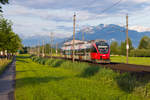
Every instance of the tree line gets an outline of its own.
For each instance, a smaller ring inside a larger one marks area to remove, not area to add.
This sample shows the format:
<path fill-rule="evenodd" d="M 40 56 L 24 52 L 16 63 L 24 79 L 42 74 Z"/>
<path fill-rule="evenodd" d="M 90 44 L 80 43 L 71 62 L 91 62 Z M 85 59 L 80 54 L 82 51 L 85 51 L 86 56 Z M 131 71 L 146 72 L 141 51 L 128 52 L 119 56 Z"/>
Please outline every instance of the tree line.
<path fill-rule="evenodd" d="M 0 50 L 1 54 L 0 55 L 3 56 L 4 56 L 15 53 L 15 51 L 16 53 L 18 49 L 22 46 L 20 37 L 16 34 L 13 32 L 12 27 L 12 22 L 6 19 L 1 16 L 0 17 Z"/>
<path fill-rule="evenodd" d="M 44 52 L 45 55 L 50 55 L 51 54 L 51 49 L 52 51 L 52 53 L 55 54 L 56 54 L 56 47 L 54 45 L 52 46 L 49 44 L 43 44 L 45 45 L 41 45 L 32 47 L 24 47 L 21 49 L 20 49 L 19 53 L 22 54 L 28 54 L 26 53 L 34 54 L 38 55 L 38 52 L 41 56 Z M 59 48 L 57 48 L 57 53 L 60 53 L 61 51 L 61 49 Z"/>
<path fill-rule="evenodd" d="M 12 22 L 8 20 L 3 17 L 2 12 L 1 5 L 0 7 L 0 57 L 4 57 L 12 55 L 17 52 L 18 49 L 21 48 L 22 44 L 21 45 L 21 40 L 19 36 L 13 32 L 12 27 Z M 0 0 L 0 3 L 4 5 L 4 4 L 8 4 L 9 3 L 8 0 Z"/>
<path fill-rule="evenodd" d="M 129 56 L 142 57 L 150 57 L 150 37 L 146 36 L 143 36 L 140 41 L 138 47 L 136 48 L 133 47 L 132 42 L 130 38 L 128 38 L 129 44 Z M 111 54 L 114 55 L 126 55 L 126 41 L 122 41 L 120 45 L 119 45 L 117 41 L 113 41 L 110 45 Z"/>

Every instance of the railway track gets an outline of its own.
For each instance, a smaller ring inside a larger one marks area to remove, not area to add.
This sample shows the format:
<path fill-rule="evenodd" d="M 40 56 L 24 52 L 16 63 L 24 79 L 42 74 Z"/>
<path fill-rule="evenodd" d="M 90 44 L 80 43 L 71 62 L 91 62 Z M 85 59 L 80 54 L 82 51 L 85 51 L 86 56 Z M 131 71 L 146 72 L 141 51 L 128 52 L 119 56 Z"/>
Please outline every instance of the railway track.
<path fill-rule="evenodd" d="M 81 60 L 75 59 L 75 61 L 86 62 L 90 64 L 98 65 L 102 65 L 102 67 L 113 69 L 113 70 L 123 72 L 128 72 L 143 73 L 150 73 L 150 66 L 140 65 L 131 64 L 119 63 L 113 62 L 106 64 L 94 63 L 90 61 L 85 60 Z M 54 56 L 51 58 L 60 59 L 73 60 L 70 58 L 58 57 Z M 50 56 L 46 56 L 46 58 L 50 58 Z"/>

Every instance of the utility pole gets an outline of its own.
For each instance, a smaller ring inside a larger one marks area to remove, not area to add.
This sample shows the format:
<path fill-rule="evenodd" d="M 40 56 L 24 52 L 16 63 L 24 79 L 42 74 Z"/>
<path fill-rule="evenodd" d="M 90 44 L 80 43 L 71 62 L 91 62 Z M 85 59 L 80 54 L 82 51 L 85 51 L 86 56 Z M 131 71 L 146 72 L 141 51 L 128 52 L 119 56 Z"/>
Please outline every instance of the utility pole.
<path fill-rule="evenodd" d="M 58 51 L 57 50 L 58 44 L 56 42 L 56 56 L 57 54 Z"/>
<path fill-rule="evenodd" d="M 82 32 L 82 41 L 84 41 L 84 32 Z"/>
<path fill-rule="evenodd" d="M 40 57 L 40 42 L 38 40 L 38 47 L 37 45 L 38 51 L 38 57 Z"/>
<path fill-rule="evenodd" d="M 72 47 L 73 51 L 72 60 L 74 63 L 74 58 L 75 46 L 75 24 L 76 18 L 76 14 L 74 12 L 73 21 L 73 45 Z"/>
<path fill-rule="evenodd" d="M 51 52 L 50 55 L 52 59 L 52 49 L 53 37 L 53 32 L 51 32 L 50 35 L 50 42 Z"/>
<path fill-rule="evenodd" d="M 85 45 L 84 38 L 84 30 L 82 33 L 82 40 L 84 43 Z M 84 54 L 86 57 L 86 49 L 84 49 Z"/>
<path fill-rule="evenodd" d="M 126 62 L 128 65 L 128 53 L 129 49 L 128 36 L 128 13 L 126 16 L 126 58 L 127 62 Z"/>
<path fill-rule="evenodd" d="M 44 51 L 45 47 L 44 49 L 44 39 L 43 42 L 42 54 L 43 58 L 45 56 Z"/>

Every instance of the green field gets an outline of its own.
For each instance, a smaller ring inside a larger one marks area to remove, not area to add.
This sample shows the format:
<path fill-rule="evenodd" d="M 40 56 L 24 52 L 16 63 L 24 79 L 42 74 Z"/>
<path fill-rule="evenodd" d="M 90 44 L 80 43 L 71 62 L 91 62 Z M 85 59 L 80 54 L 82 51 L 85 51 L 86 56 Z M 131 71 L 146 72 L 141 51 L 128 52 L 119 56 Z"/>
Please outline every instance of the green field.
<path fill-rule="evenodd" d="M 128 60 L 129 64 L 133 64 L 142 65 L 146 65 L 150 66 L 150 57 L 129 57 Z M 126 63 L 126 57 L 124 56 L 111 56 L 111 62 L 117 62 Z"/>
<path fill-rule="evenodd" d="M 8 64 L 8 62 L 9 64 L 11 60 L 4 59 L 0 59 L 0 74 L 3 72 Z"/>
<path fill-rule="evenodd" d="M 140 76 L 137 77 L 136 75 L 132 75 L 128 73 L 121 74 L 113 71 L 109 69 L 105 69 L 98 66 L 89 65 L 86 63 L 81 63 L 75 62 L 74 65 L 71 61 L 67 61 L 58 59 L 47 59 L 33 58 L 33 62 L 29 57 L 30 56 L 19 56 L 17 57 L 16 68 L 16 87 L 15 94 L 16 100 L 150 100 L 150 87 L 150 81 L 149 79 L 150 75 L 146 75 Z"/>

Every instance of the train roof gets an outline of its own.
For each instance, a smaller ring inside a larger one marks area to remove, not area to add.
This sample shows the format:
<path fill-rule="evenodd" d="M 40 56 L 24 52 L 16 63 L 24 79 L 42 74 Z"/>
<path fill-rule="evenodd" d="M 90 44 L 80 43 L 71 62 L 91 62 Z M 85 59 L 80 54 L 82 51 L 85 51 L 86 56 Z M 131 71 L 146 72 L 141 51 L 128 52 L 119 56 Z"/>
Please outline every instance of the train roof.
<path fill-rule="evenodd" d="M 95 42 L 108 42 L 106 40 L 100 39 L 96 39 L 98 40 L 93 40 L 85 41 L 79 40 L 75 40 L 75 44 L 82 44 Z M 73 44 L 73 40 L 72 40 L 68 42 L 66 42 L 62 45 L 68 46 L 66 45 L 72 45 Z"/>
<path fill-rule="evenodd" d="M 75 44 L 83 44 L 87 42 L 87 41 L 75 40 Z M 73 40 L 72 40 L 68 42 L 63 43 L 65 44 L 63 45 L 72 45 L 73 44 Z"/>
<path fill-rule="evenodd" d="M 75 50 L 81 49 L 85 49 L 90 48 L 92 43 L 97 43 L 95 44 L 100 43 L 106 43 L 106 40 L 101 40 L 103 39 L 99 40 L 91 40 L 87 41 L 75 40 L 75 47 L 74 45 Z M 73 40 L 72 40 L 68 42 L 66 42 L 64 43 L 61 49 L 64 50 L 72 50 L 72 48 Z"/>

